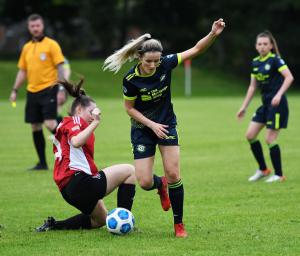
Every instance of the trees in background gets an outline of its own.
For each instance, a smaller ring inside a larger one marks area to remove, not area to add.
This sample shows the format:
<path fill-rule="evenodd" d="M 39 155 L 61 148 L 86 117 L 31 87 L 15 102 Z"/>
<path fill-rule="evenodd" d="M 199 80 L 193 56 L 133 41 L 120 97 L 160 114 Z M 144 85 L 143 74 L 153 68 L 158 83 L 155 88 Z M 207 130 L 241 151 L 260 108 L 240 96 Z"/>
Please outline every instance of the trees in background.
<path fill-rule="evenodd" d="M 296 0 L 264 1 L 245 1 L 231 0 L 223 1 L 213 0 L 207 1 L 187 0 L 183 1 L 169 0 L 86 0 L 45 0 L 41 1 L 31 0 L 0 0 L 0 57 L 15 57 L 26 37 L 26 17 L 33 12 L 39 13 L 46 18 L 47 33 L 56 38 L 61 44 L 67 56 L 72 57 L 97 58 L 104 57 L 123 45 L 125 41 L 140 34 L 148 32 L 162 41 L 166 53 L 181 51 L 192 46 L 197 40 L 205 35 L 210 29 L 212 21 L 220 17 L 224 18 L 227 24 L 226 31 L 210 51 L 197 61 L 205 65 L 213 66 L 248 76 L 251 58 L 256 54 L 254 47 L 255 38 L 258 33 L 266 29 L 271 30 L 278 42 L 282 55 L 288 62 L 295 75 L 300 68 L 299 31 L 300 18 L 297 14 L 300 10 L 300 1 Z"/>

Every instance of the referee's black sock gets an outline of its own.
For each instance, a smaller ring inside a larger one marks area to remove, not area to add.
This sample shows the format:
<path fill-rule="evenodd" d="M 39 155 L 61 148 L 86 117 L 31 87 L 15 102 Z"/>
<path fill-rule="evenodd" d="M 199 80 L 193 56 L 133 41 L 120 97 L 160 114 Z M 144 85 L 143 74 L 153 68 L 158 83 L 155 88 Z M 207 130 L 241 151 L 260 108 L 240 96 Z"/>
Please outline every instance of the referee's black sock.
<path fill-rule="evenodd" d="M 47 165 L 46 161 L 45 150 L 45 139 L 43 134 L 43 130 L 38 130 L 40 131 L 33 131 L 33 138 L 36 151 L 38 155 L 40 164 L 45 166 Z"/>
<path fill-rule="evenodd" d="M 275 173 L 276 175 L 281 176 L 282 176 L 282 170 L 281 157 L 281 153 L 280 148 L 278 144 L 269 144 L 270 155 L 273 167 L 274 167 Z"/>
<path fill-rule="evenodd" d="M 87 229 L 91 229 L 91 221 L 90 216 L 83 214 L 79 214 L 65 220 L 59 221 L 55 221 L 54 225 L 54 229 L 57 230 L 66 230 Z"/>
<path fill-rule="evenodd" d="M 120 207 L 125 208 L 131 211 L 135 194 L 135 184 L 124 184 L 124 183 L 119 186 L 117 196 L 117 206 Z"/>
<path fill-rule="evenodd" d="M 148 188 L 143 188 L 143 189 L 148 191 L 161 188 L 162 184 L 162 180 L 161 177 L 158 176 L 154 174 L 153 177 L 153 183 L 152 187 Z"/>
<path fill-rule="evenodd" d="M 52 130 L 50 130 L 51 133 L 55 135 L 56 131 L 57 128 L 60 122 L 57 122 L 56 127 Z"/>
<path fill-rule="evenodd" d="M 259 165 L 259 169 L 262 170 L 262 171 L 267 169 L 263 152 L 261 144 L 259 140 L 249 140 L 250 145 L 251 149 L 252 152 L 256 160 Z"/>
<path fill-rule="evenodd" d="M 63 116 L 61 115 L 57 115 L 56 120 L 58 125 L 63 119 Z"/>
<path fill-rule="evenodd" d="M 171 202 L 174 219 L 174 224 L 182 223 L 183 215 L 183 211 L 184 193 L 184 189 L 183 185 L 182 180 L 180 180 L 177 182 L 172 184 L 168 184 L 169 192 L 169 197 Z"/>

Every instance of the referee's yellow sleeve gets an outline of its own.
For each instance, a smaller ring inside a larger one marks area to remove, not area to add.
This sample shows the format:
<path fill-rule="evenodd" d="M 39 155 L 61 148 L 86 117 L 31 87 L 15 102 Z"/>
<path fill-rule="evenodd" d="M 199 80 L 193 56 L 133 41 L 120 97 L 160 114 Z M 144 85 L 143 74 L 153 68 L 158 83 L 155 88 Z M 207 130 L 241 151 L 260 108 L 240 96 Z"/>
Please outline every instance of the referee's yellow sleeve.
<path fill-rule="evenodd" d="M 55 66 L 61 63 L 63 63 L 65 58 L 64 57 L 62 53 L 62 51 L 58 43 L 54 41 L 53 42 L 51 46 L 52 53 L 53 59 Z"/>
<path fill-rule="evenodd" d="M 21 54 L 19 58 L 18 65 L 17 65 L 19 69 L 26 70 L 27 68 L 25 57 L 26 45 L 25 45 L 22 50 Z"/>

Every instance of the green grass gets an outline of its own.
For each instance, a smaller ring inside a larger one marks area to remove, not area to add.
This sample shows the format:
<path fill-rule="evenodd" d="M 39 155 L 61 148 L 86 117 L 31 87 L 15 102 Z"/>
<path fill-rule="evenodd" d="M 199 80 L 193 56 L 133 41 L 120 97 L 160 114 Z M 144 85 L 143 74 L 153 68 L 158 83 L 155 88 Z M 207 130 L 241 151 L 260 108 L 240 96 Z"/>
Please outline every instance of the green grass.
<path fill-rule="evenodd" d="M 77 213 L 77 210 L 65 203 L 54 184 L 51 171 L 34 173 L 24 170 L 36 163 L 36 155 L 33 148 L 30 127 L 23 123 L 23 113 L 24 101 L 20 100 L 14 110 L 6 101 L 0 103 L 1 114 L 0 175 L 0 255 L 203 255 L 207 256 L 214 255 L 300 255 L 300 207 L 299 203 L 300 193 L 299 181 L 300 151 L 299 129 L 300 125 L 299 112 L 300 106 L 298 95 L 289 97 L 291 111 L 289 129 L 282 131 L 279 141 L 282 151 L 283 163 L 287 181 L 281 184 L 267 184 L 263 181 L 251 184 L 246 179 L 255 171 L 256 166 L 244 136 L 251 114 L 260 102 L 256 97 L 247 114 L 246 120 L 240 123 L 236 121 L 235 114 L 242 101 L 242 97 L 230 97 L 174 98 L 174 104 L 178 119 L 181 149 L 181 169 L 185 190 L 185 203 L 184 218 L 189 235 L 188 239 L 177 239 L 173 238 L 172 214 L 161 210 L 156 192 L 144 192 L 138 187 L 133 210 L 139 231 L 124 237 L 113 236 L 107 232 L 105 228 L 87 231 L 68 231 L 37 233 L 33 231 L 34 227 L 40 225 L 45 217 L 52 215 L 59 219 L 65 218 Z M 125 162 L 132 162 L 129 134 L 129 121 L 123 109 L 122 99 L 109 99 L 97 98 L 97 102 L 103 112 L 103 122 L 96 132 L 95 157 L 99 167 Z M 116 206 L 116 192 L 104 200 L 109 209 Z M 47 141 L 47 156 L 49 164 L 54 164 L 49 141 Z M 158 154 L 155 166 L 158 174 L 162 174 L 162 165 Z M 270 165 L 267 148 L 263 142 L 268 164 Z"/>
<path fill-rule="evenodd" d="M 125 65 L 117 75 L 114 75 L 110 72 L 102 72 L 102 61 L 82 60 L 71 60 L 72 75 L 70 80 L 78 81 L 79 75 L 83 75 L 85 78 L 85 82 L 84 87 L 91 96 L 96 97 L 120 97 L 122 94 L 122 79 L 125 74 L 132 64 Z M 204 96 L 211 95 L 215 96 L 230 95 L 240 95 L 245 92 L 248 82 L 238 79 L 232 75 L 223 73 L 219 71 L 206 69 L 207 68 L 194 68 L 192 71 L 192 92 L 194 96 Z M 2 99 L 6 100 L 9 96 L 17 71 L 17 61 L 0 61 L 0 85 L 0 100 Z M 183 65 L 181 65 L 173 71 L 172 82 L 172 92 L 173 96 L 184 96 L 184 70 Z M 24 88 L 19 91 L 19 98 L 24 98 L 25 92 Z"/>

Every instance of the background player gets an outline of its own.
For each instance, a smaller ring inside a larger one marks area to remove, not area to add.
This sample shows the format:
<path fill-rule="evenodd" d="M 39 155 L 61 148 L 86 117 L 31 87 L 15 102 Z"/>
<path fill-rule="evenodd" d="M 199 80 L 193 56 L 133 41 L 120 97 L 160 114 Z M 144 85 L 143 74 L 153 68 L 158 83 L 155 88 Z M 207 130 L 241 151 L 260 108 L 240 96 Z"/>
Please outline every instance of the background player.
<path fill-rule="evenodd" d="M 252 152 L 260 168 L 249 179 L 249 181 L 256 181 L 270 174 L 271 172 L 266 165 L 261 144 L 257 137 L 262 128 L 266 126 L 266 135 L 265 139 L 269 148 L 271 160 L 276 174 L 268 178 L 265 182 L 285 181 L 282 171 L 281 156 L 280 148 L 276 140 L 278 137 L 281 128 L 286 128 L 288 123 L 288 116 L 289 112 L 287 99 L 285 93 L 293 81 L 293 77 L 289 69 L 280 55 L 276 41 L 272 34 L 268 30 L 257 35 L 256 42 L 256 46 L 259 56 L 253 59 L 252 65 L 250 85 L 243 103 L 237 114 L 238 119 L 242 119 L 251 100 L 255 92 L 257 87 L 260 88 L 262 97 L 262 105 L 258 108 L 249 125 L 246 135 L 246 137 L 250 144 Z"/>

